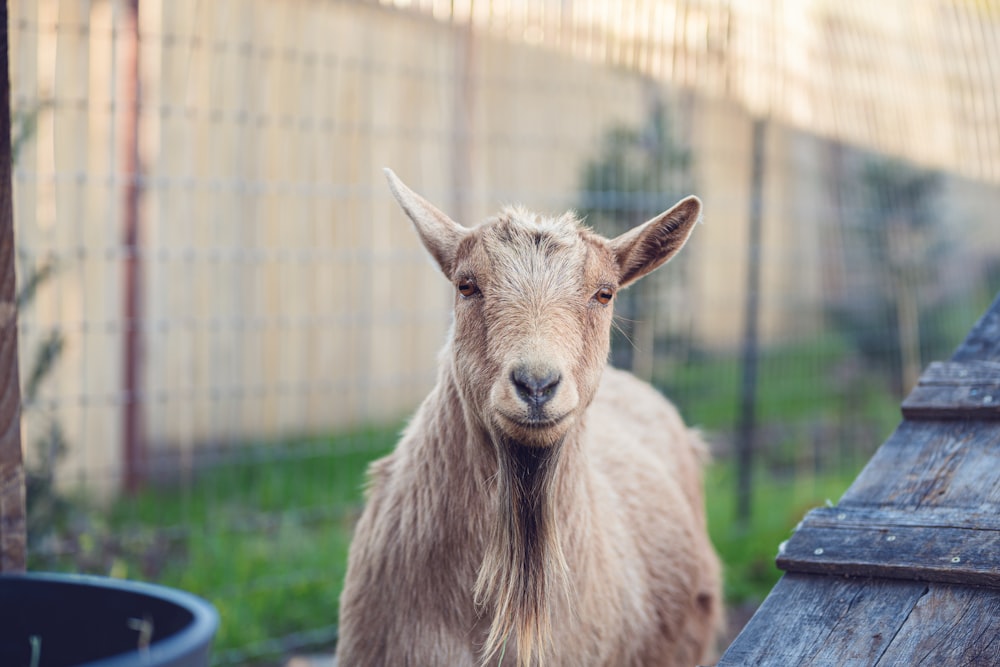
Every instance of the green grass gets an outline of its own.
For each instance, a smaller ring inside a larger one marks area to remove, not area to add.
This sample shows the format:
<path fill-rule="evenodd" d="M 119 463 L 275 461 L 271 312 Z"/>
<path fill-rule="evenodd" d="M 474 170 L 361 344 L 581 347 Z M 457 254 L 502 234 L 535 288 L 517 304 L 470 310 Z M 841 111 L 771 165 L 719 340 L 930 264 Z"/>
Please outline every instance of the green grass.
<path fill-rule="evenodd" d="M 32 569 L 67 570 L 146 580 L 189 591 L 210 600 L 219 611 L 221 622 L 213 649 L 218 664 L 241 664 L 278 657 L 296 643 L 273 641 L 307 631 L 321 630 L 299 640 L 310 644 L 331 642 L 337 621 L 337 607 L 352 527 L 362 503 L 364 475 L 368 462 L 392 449 L 399 429 L 393 426 L 319 440 L 251 447 L 242 462 L 209 467 L 185 484 L 149 490 L 134 498 L 117 500 L 109 507 L 90 506 L 90 511 L 79 511 L 61 538 L 76 554 L 54 559 L 34 559 Z"/>
<path fill-rule="evenodd" d="M 202 468 L 192 479 L 79 513 L 64 538 L 74 555 L 31 566 L 35 569 L 68 569 L 158 582 L 203 596 L 217 606 L 222 620 L 214 651 L 217 664 L 271 663 L 300 644 L 330 645 L 337 621 L 337 607 L 352 527 L 362 503 L 364 471 L 370 460 L 392 449 L 399 429 L 395 426 L 291 443 L 262 443 L 241 449 L 239 462 Z M 837 431 L 833 441 L 815 441 L 815 424 L 839 424 L 845 419 L 872 423 L 869 446 L 878 445 L 898 418 L 898 404 L 872 383 L 852 382 L 853 396 L 844 398 L 842 367 L 847 356 L 840 342 L 828 340 L 766 353 L 760 362 L 759 417 L 763 433 L 779 434 L 781 442 L 767 442 L 755 480 L 751 523 L 745 528 L 736 527 L 734 467 L 724 459 L 712 466 L 705 477 L 710 533 L 725 565 L 727 599 L 734 603 L 763 599 L 780 574 L 773 564 L 777 549 L 808 509 L 839 498 L 855 475 L 853 470 L 831 473 L 808 455 L 819 447 L 835 447 L 851 433 Z M 688 421 L 724 434 L 735 418 L 738 381 L 733 358 L 704 358 L 676 371 L 670 379 L 671 395 L 680 398 Z"/>
<path fill-rule="evenodd" d="M 736 473 L 734 463 L 723 458 L 709 469 L 705 483 L 711 537 L 725 564 L 726 598 L 731 603 L 755 602 L 763 598 L 781 575 L 774 562 L 779 544 L 787 539 L 804 514 L 813 507 L 838 500 L 872 453 L 900 421 L 899 398 L 889 393 L 885 379 L 859 363 L 845 339 L 833 334 L 802 343 L 762 351 L 758 363 L 756 402 L 756 429 L 751 516 L 748 526 L 740 526 L 736 519 Z M 688 422 L 702 427 L 724 452 L 730 445 L 740 406 L 741 364 L 737 355 L 713 355 L 692 359 L 682 366 L 660 374 L 657 382 L 679 405 Z"/>
<path fill-rule="evenodd" d="M 79 541 L 92 553 L 105 551 L 104 556 L 82 570 L 152 581 L 202 595 L 216 606 L 222 619 L 214 650 L 218 664 L 271 663 L 296 645 L 274 640 L 320 629 L 302 642 L 322 645 L 331 642 L 352 525 L 362 499 L 361 488 L 366 462 L 392 445 L 395 429 L 369 432 L 372 450 L 342 452 L 333 438 L 323 447 L 292 446 L 292 458 L 215 467 L 183 488 L 152 490 L 135 499 L 116 502 L 102 520 L 94 519 Z M 808 509 L 839 497 L 854 476 L 849 474 L 778 479 L 764 471 L 757 473 L 752 520 L 747 530 L 737 529 L 734 519 L 734 475 L 730 463 L 714 463 L 706 477 L 706 493 L 711 536 L 725 564 L 727 600 L 735 602 L 762 600 L 780 574 L 773 564 L 777 548 Z M 80 566 L 65 562 L 65 568 L 79 570 Z"/>
<path fill-rule="evenodd" d="M 853 365 L 849 346 L 841 337 L 827 336 L 808 342 L 761 351 L 758 361 L 756 403 L 756 418 L 761 424 L 771 421 L 792 422 L 808 418 L 840 416 L 847 391 L 857 404 L 865 404 L 872 399 L 885 397 L 885 392 L 878 381 Z M 708 429 L 729 429 L 736 423 L 739 411 L 742 376 L 741 358 L 734 354 L 719 354 L 695 358 L 678 367 L 659 374 L 656 384 L 678 402 L 688 421 Z"/>
<path fill-rule="evenodd" d="M 795 527 L 808 510 L 831 502 L 835 504 L 856 476 L 855 470 L 789 477 L 777 476 L 764 469 L 755 470 L 751 518 L 745 527 L 737 522 L 735 493 L 736 479 L 734 468 L 730 463 L 716 463 L 707 471 L 705 486 L 710 535 L 724 565 L 726 599 L 731 604 L 761 601 L 779 579 L 781 573 L 774 564 L 779 545 L 790 537 Z"/>

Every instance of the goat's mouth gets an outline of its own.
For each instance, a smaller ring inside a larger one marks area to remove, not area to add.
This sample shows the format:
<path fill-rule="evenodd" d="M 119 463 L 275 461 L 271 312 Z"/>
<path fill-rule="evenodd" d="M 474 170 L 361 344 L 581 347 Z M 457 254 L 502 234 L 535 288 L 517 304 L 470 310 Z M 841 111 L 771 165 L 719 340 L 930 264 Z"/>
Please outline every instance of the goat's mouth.
<path fill-rule="evenodd" d="M 504 412 L 499 413 L 503 420 L 520 428 L 531 429 L 544 429 L 556 426 L 565 421 L 569 414 L 565 414 L 553 417 L 544 415 L 536 416 L 516 416 L 510 415 Z"/>
<path fill-rule="evenodd" d="M 530 446 L 545 446 L 553 444 L 564 436 L 572 413 L 568 412 L 557 416 L 535 415 L 520 415 L 516 416 L 500 411 L 498 413 L 497 426 L 509 437 Z"/>

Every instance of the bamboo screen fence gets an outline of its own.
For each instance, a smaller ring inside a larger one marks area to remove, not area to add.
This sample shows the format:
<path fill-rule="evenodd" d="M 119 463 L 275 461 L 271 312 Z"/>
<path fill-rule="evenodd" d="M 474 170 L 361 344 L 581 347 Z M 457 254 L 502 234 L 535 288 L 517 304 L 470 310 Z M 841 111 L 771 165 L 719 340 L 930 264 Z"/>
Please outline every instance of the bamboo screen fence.
<path fill-rule="evenodd" d="M 1000 284 L 1000 91 L 1000 7 L 988 1 L 732 0 L 322 2 L 318 0 L 11 0 L 9 26 L 16 254 L 21 298 L 18 328 L 26 456 L 45 503 L 82 492 L 98 513 L 61 531 L 47 513 L 32 544 L 38 565 L 142 576 L 196 589 L 224 609 L 220 663 L 237 664 L 335 636 L 337 556 L 278 566 L 318 526 L 350 526 L 364 462 L 387 441 L 435 380 L 436 355 L 449 325 L 450 294 L 383 186 L 383 165 L 458 219 L 473 223 L 511 201 L 551 213 L 576 207 L 605 232 L 692 190 L 705 200 L 706 219 L 684 255 L 629 301 L 613 360 L 655 381 L 716 436 L 722 462 L 737 444 L 747 349 L 761 356 L 756 440 L 792 443 L 794 469 L 837 457 L 846 443 L 882 441 L 869 422 L 868 386 L 902 387 L 940 349 L 955 344 Z M 176 570 L 196 568 L 195 544 L 227 552 L 222 535 L 264 534 L 273 550 L 235 581 L 210 590 Z M 115 519 L 118 493 L 152 488 L 175 494 L 154 519 Z M 239 610 L 304 603 L 315 592 L 318 614 L 257 624 Z M 814 411 L 792 380 L 801 375 L 829 388 Z M 327 537 L 309 553 L 340 553 L 340 538 Z M 294 478 L 265 483 L 272 471 L 289 467 Z M 332 486 L 335 500 L 316 494 Z"/>

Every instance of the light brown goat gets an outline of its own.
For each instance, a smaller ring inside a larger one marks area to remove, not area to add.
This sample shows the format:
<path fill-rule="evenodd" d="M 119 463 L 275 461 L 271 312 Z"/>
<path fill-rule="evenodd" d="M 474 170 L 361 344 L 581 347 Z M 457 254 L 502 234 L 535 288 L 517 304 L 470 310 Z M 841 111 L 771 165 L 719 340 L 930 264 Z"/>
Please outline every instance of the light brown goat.
<path fill-rule="evenodd" d="M 371 464 L 367 505 L 354 535 L 340 607 L 339 667 L 520 665 L 693 665 L 710 653 L 721 616 L 719 562 L 706 534 L 701 475 L 704 447 L 697 435 L 686 428 L 675 409 L 650 386 L 606 365 L 615 292 L 663 264 L 682 247 L 700 216 L 700 202 L 692 196 L 648 222 L 610 241 L 588 230 L 571 214 L 549 219 L 510 207 L 473 230 L 459 226 L 387 171 L 390 188 L 456 292 L 452 333 L 442 354 L 437 385 L 420 407 L 392 454 Z"/>

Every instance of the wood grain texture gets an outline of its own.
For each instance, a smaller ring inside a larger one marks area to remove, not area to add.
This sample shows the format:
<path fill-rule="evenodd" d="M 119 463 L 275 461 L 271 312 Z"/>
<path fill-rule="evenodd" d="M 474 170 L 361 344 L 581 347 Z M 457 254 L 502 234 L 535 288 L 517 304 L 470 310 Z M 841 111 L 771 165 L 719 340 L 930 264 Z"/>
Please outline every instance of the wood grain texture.
<path fill-rule="evenodd" d="M 994 666 L 1000 663 L 1000 591 L 972 587 L 879 579 L 834 577 L 808 574 L 788 574 L 783 577 L 734 643 L 718 662 L 718 667 L 777 666 L 929 666 Z"/>
<path fill-rule="evenodd" d="M 909 510 L 892 507 L 881 507 L 850 505 L 841 504 L 833 507 L 822 507 L 811 510 L 799 526 L 835 527 L 850 529 L 881 528 L 889 531 L 902 527 L 979 529 L 989 531 L 1000 531 L 1000 515 L 991 509 L 926 506 Z"/>
<path fill-rule="evenodd" d="M 900 509 L 929 508 L 959 508 L 972 512 L 988 513 L 1000 511 L 1000 429 L 989 426 L 989 422 L 944 421 L 938 422 L 918 422 L 904 421 L 876 453 L 841 499 L 840 506 L 893 507 Z"/>
<path fill-rule="evenodd" d="M 718 662 L 718 667 L 746 667 L 752 665 L 798 666 L 815 665 L 869 666 L 875 664 L 928 589 L 926 585 L 913 582 L 843 578 L 804 574 L 787 574 L 779 582 L 737 639 Z"/>
<path fill-rule="evenodd" d="M 853 513 L 835 508 L 829 511 L 815 511 L 809 514 L 784 547 L 777 560 L 778 567 L 784 571 L 862 577 L 880 577 L 929 582 L 956 583 L 1000 588 L 1000 566 L 996 558 L 1000 544 L 1000 530 L 987 530 L 977 527 L 954 527 L 938 525 L 947 515 L 941 512 L 925 525 L 920 525 L 919 512 L 901 521 L 896 520 L 898 513 L 886 512 Z"/>
<path fill-rule="evenodd" d="M 7 3 L 3 1 L 0 5 L 0 108 L 0 572 L 20 572 L 25 570 L 26 550 L 25 500 L 23 457 L 20 438 L 20 387 L 19 382 L 14 238 L 11 181 L 11 164 Z"/>
<path fill-rule="evenodd" d="M 930 364 L 921 376 L 919 384 L 934 385 L 983 385 L 1000 386 L 1000 361 L 986 360 L 973 360 L 962 362 L 949 361 L 945 362 L 937 361 Z"/>
<path fill-rule="evenodd" d="M 935 667 L 943 666 L 994 667 L 1000 664 L 1000 592 L 958 586 L 931 586 L 927 595 L 921 597 L 878 661 L 872 664 L 880 666 Z"/>
<path fill-rule="evenodd" d="M 974 419 L 995 420 L 1000 419 L 1000 361 L 969 361 L 965 362 L 933 362 L 921 377 L 918 384 L 902 404 L 903 417 L 910 420 Z"/>

